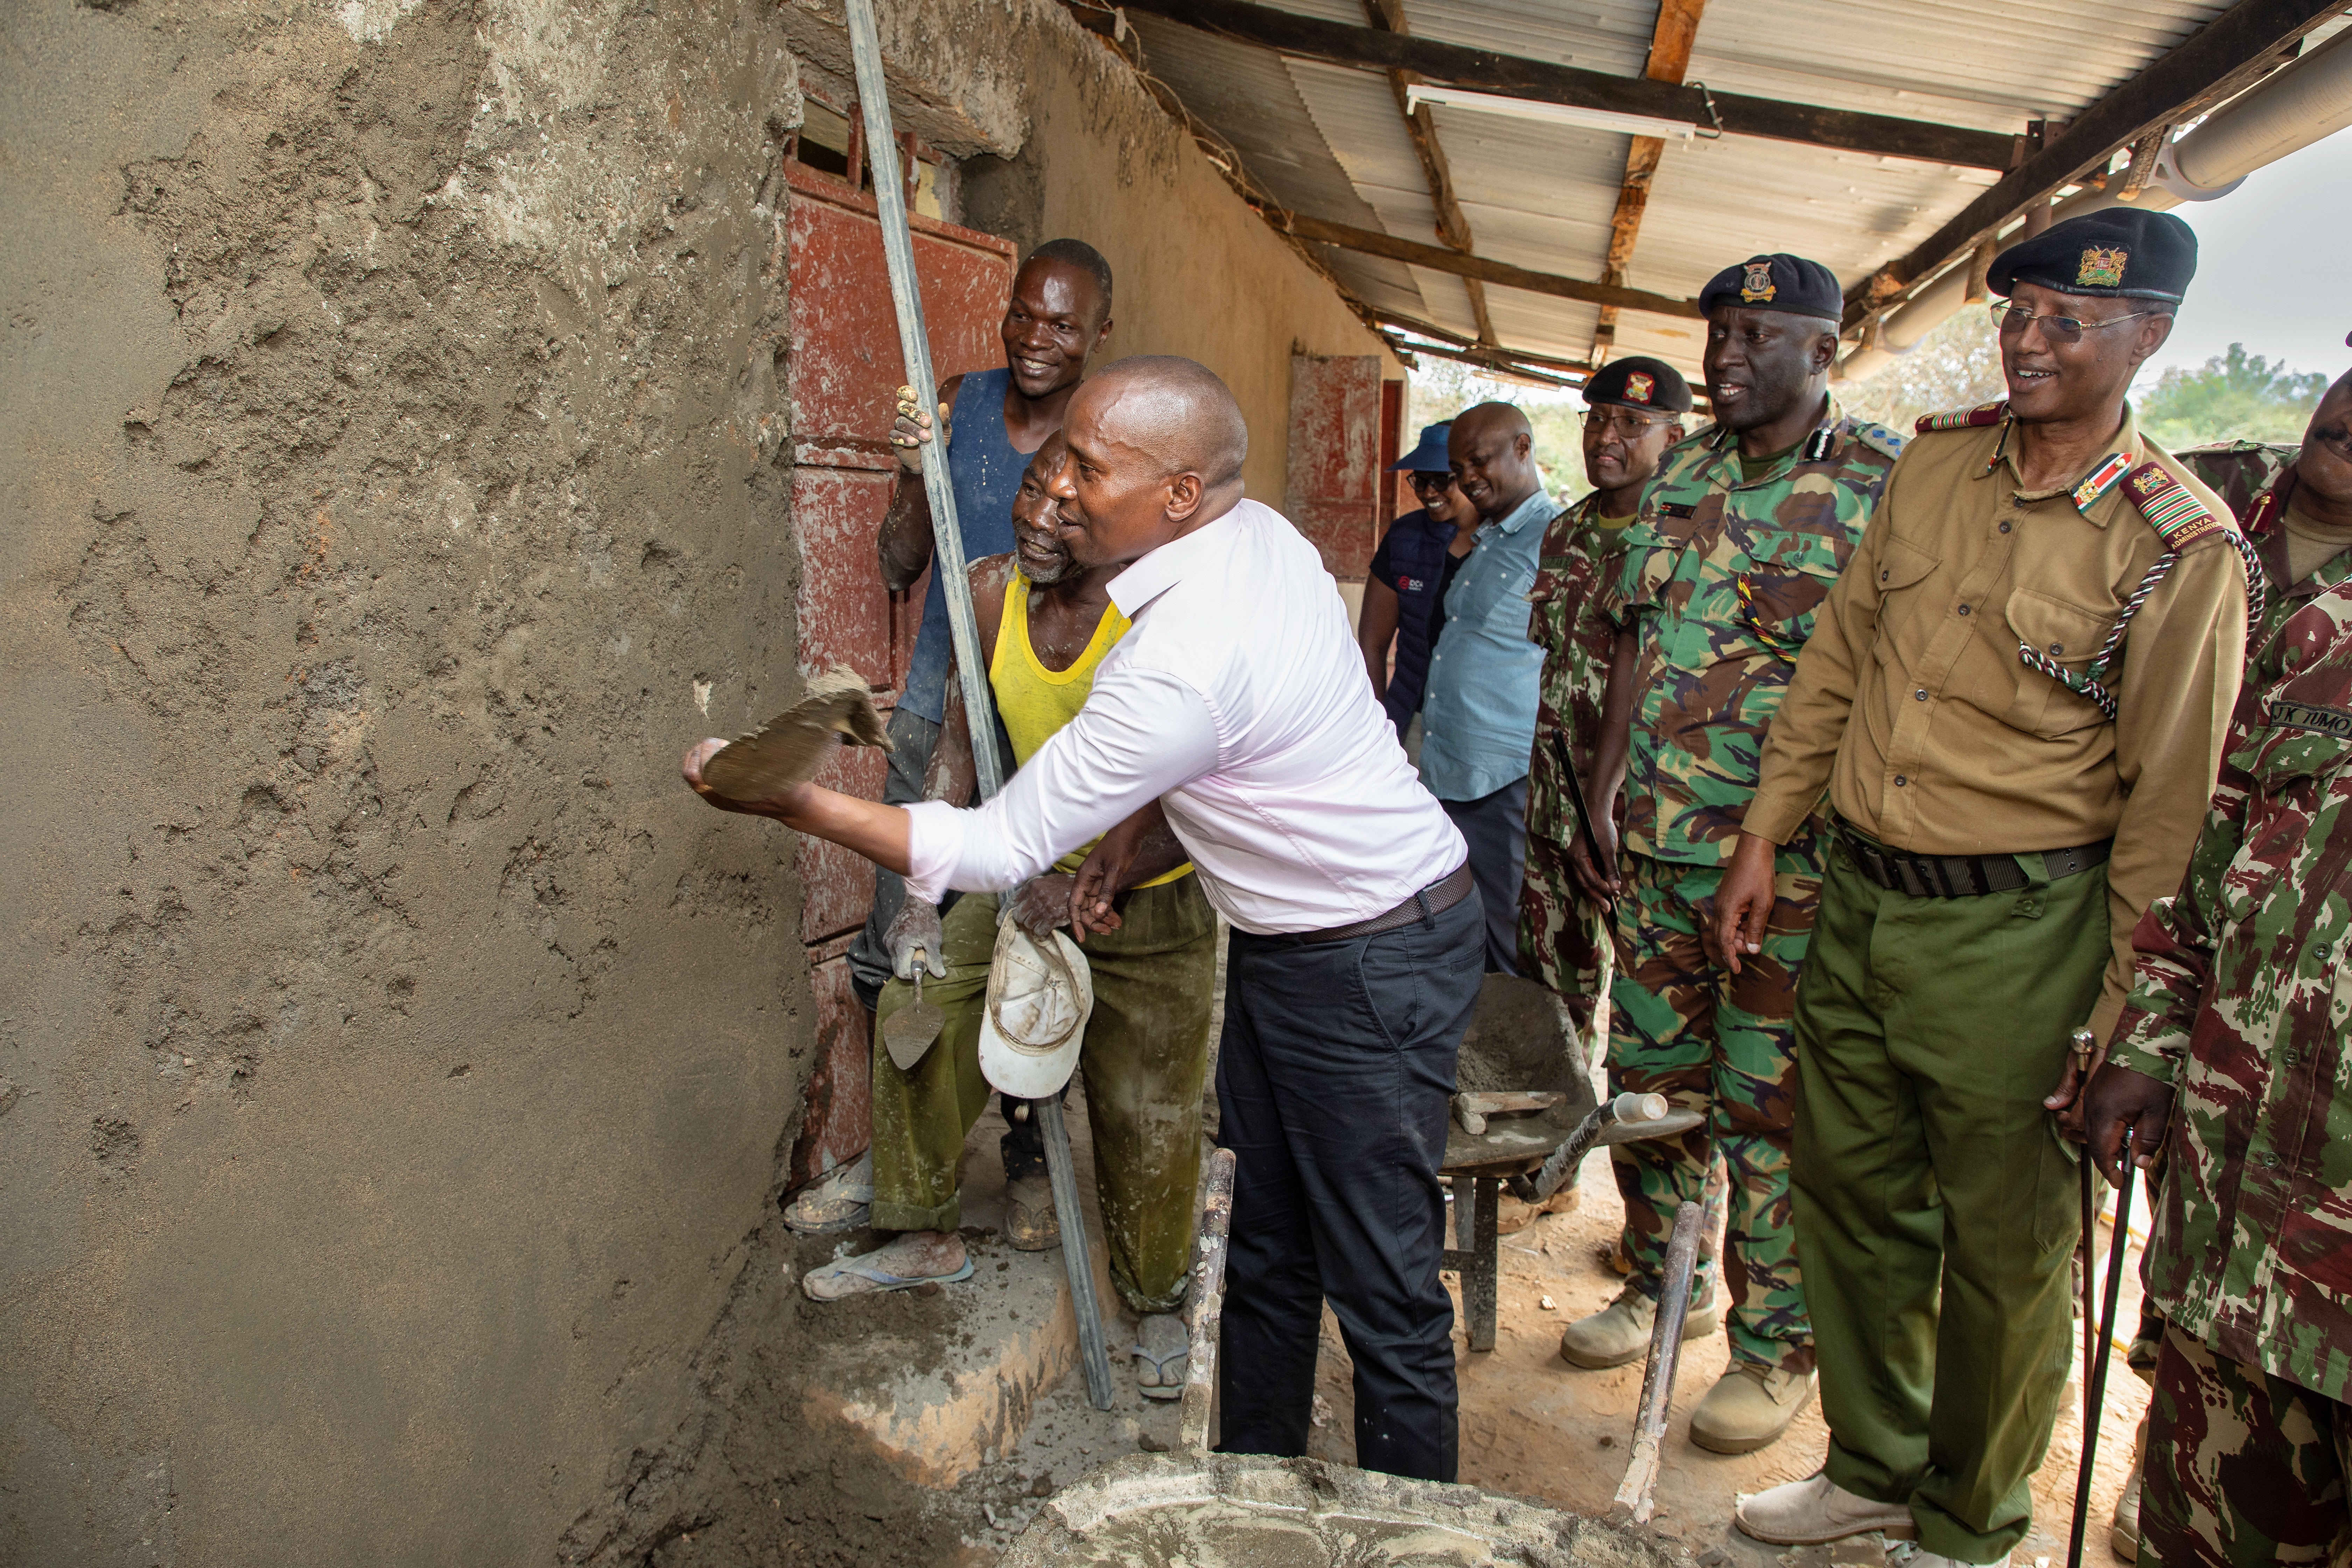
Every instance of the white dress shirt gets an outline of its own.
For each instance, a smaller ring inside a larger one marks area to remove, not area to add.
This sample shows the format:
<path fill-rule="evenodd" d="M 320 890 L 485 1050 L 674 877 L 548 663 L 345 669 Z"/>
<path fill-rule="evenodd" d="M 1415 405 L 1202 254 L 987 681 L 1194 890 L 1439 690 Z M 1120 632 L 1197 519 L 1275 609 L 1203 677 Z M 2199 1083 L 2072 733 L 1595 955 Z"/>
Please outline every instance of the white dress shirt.
<path fill-rule="evenodd" d="M 1157 798 L 1196 868 L 1208 900 L 1241 931 L 1262 934 L 1325 930 L 1382 915 L 1465 861 L 1466 843 L 1406 760 L 1393 726 L 1372 693 L 1343 602 L 1316 548 L 1272 509 L 1245 499 L 1222 517 L 1138 560 L 1109 584 L 1109 596 L 1133 624 L 1098 667 L 1085 707 L 1017 772 L 996 797 L 972 810 L 930 801 L 911 805 L 909 895 L 935 902 L 945 889 L 1001 890 L 1018 885 Z"/>

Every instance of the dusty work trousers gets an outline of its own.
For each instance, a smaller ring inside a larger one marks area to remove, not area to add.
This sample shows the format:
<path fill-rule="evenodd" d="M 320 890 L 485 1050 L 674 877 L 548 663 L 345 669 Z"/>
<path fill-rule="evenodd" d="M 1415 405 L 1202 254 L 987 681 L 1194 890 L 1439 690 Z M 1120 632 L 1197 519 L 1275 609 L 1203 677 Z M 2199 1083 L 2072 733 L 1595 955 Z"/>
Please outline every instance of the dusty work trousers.
<path fill-rule="evenodd" d="M 2035 857 L 2021 861 L 2034 879 L 2022 890 L 1947 900 L 1881 889 L 1833 843 L 1796 1012 L 1799 1077 L 1794 1171 L 1796 1230 L 1818 1352 L 1831 1481 L 1871 1500 L 1911 1505 L 1924 1549 L 1970 1563 L 1998 1561 L 2032 1522 L 2029 1479 L 2042 1461 L 2071 1360 L 2071 1253 L 2080 1233 L 2077 1164 L 2041 1102 L 2061 1078 L 2069 1037 L 2095 1005 L 2110 949 L 2105 867 L 2051 882 Z"/>
<path fill-rule="evenodd" d="M 2270 1563 L 2352 1563 L 2352 1512 L 2347 1512 L 2347 1477 L 2352 1474 L 2352 1407 L 2214 1352 L 2208 1345 L 2168 1326 L 2156 1370 L 2141 1508 L 2140 1568 L 2256 1568 Z"/>
<path fill-rule="evenodd" d="M 896 873 L 878 866 L 875 872 L 875 897 L 866 926 L 853 943 L 846 957 L 853 988 L 864 1007 L 876 1009 L 882 988 L 892 978 L 892 968 L 886 935 L 904 902 L 904 880 Z M 942 727 L 902 705 L 893 710 L 886 731 L 892 745 L 883 796 L 884 804 L 905 805 L 922 800 L 924 775 Z"/>
<path fill-rule="evenodd" d="M 1439 1178 L 1459 1046 L 1480 990 L 1486 947 L 1484 913 L 1475 894 L 1427 920 L 1375 936 L 1318 944 L 1234 931 L 1229 947 L 1226 1010 L 1217 1071 L 1222 1143 L 1238 1163 L 1218 1370 L 1222 1451 L 1289 1456 L 1307 1451 L 1322 1306 L 1328 1298 L 1354 1363 L 1356 1456 L 1360 1468 L 1428 1479 L 1454 1480 L 1459 1449 L 1452 1301 L 1440 1277 L 1445 1207 Z"/>
<path fill-rule="evenodd" d="M 1817 843 L 1808 836 L 1781 851 L 1776 863 L 1776 898 L 1760 953 L 1746 956 L 1736 976 L 1707 960 L 1698 936 L 1722 878 L 1719 866 L 1696 867 L 1627 853 L 1614 921 L 1621 966 L 1612 988 L 1611 1092 L 1658 1093 L 1706 1120 L 1678 1140 L 1644 1140 L 1613 1147 L 1611 1160 L 1626 1211 L 1623 1247 L 1635 1286 L 1654 1300 L 1660 1291 L 1674 1215 L 1683 1202 L 1707 1202 L 1710 1167 L 1719 1154 L 1727 1173 L 1722 1273 L 1728 1289 L 1727 1333 L 1735 1363 L 1809 1371 L 1814 1356 L 1791 1220 L 1790 1174 L 1795 1084 L 1793 1011 L 1818 900 L 1820 862 Z M 1712 1227 L 1706 1230 L 1694 1300 L 1701 1300 L 1717 1263 Z"/>
<path fill-rule="evenodd" d="M 1080 1058 L 1110 1271 L 1122 1299 L 1138 1312 L 1168 1312 L 1182 1300 L 1197 1216 L 1195 1204 L 1202 1133 L 1201 1113 L 1215 966 L 1216 921 L 1194 875 L 1125 895 L 1120 931 L 1090 935 L 1084 946 L 1096 997 Z M 944 1031 L 910 1074 L 897 1068 L 876 1031 L 873 1072 L 875 1227 L 954 1230 L 961 1222 L 956 1177 L 963 1146 L 991 1092 L 978 1064 L 978 1041 L 997 928 L 996 898 L 967 895 L 943 919 L 945 979 L 926 980 L 923 995 L 947 1014 Z M 894 977 L 883 990 L 878 1018 L 883 1021 L 913 1000 L 913 986 Z"/>

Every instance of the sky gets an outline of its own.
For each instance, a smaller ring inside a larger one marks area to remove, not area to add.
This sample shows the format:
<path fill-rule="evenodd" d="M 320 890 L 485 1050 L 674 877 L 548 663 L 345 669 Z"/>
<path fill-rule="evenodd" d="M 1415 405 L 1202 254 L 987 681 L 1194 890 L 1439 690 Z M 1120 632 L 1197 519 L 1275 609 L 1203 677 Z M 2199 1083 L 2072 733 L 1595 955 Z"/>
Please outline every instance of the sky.
<path fill-rule="evenodd" d="M 2352 330 L 2352 303 L 2339 287 L 2352 247 L 2352 127 L 2252 174 L 2229 196 L 2171 209 L 2197 232 L 2199 266 L 2169 342 L 2147 369 L 2149 379 L 2171 364 L 2194 369 L 2234 342 L 2294 371 L 2337 374 L 2352 363 L 2344 337 Z"/>

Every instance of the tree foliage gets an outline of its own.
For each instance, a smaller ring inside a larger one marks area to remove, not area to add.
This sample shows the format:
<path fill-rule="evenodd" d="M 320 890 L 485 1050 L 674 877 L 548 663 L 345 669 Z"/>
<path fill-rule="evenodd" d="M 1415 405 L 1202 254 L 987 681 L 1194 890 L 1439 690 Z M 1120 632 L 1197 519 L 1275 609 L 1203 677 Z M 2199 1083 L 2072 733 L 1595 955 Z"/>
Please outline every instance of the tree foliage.
<path fill-rule="evenodd" d="M 1832 390 L 1847 412 L 1908 436 L 1921 416 L 1971 407 L 2005 396 L 1997 334 L 1986 308 L 1970 304 L 1927 334 L 1910 353 L 1898 356 L 1874 376 L 1863 381 L 1840 383 Z"/>
<path fill-rule="evenodd" d="M 2242 343 L 2234 342 L 2199 369 L 2168 368 L 2137 404 L 2141 427 L 2170 451 L 2232 438 L 2293 444 L 2300 441 L 2312 413 L 2329 383 L 2322 373 L 2297 374 L 2260 355 L 2249 355 Z"/>

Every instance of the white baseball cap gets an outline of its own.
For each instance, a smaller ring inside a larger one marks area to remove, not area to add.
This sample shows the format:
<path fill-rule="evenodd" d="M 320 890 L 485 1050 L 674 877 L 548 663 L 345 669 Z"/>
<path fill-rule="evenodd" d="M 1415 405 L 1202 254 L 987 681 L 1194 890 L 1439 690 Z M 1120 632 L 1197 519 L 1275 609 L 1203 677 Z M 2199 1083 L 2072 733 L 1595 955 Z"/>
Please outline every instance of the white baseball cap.
<path fill-rule="evenodd" d="M 1094 1001 L 1089 968 L 1080 947 L 1060 929 L 1050 932 L 1050 942 L 1034 937 L 1012 919 L 1002 922 L 992 957 L 979 1042 L 979 1061 L 986 1080 L 1000 1091 L 1018 1099 L 1042 1099 L 1055 1094 L 1066 1083 L 1075 1068 Z"/>

